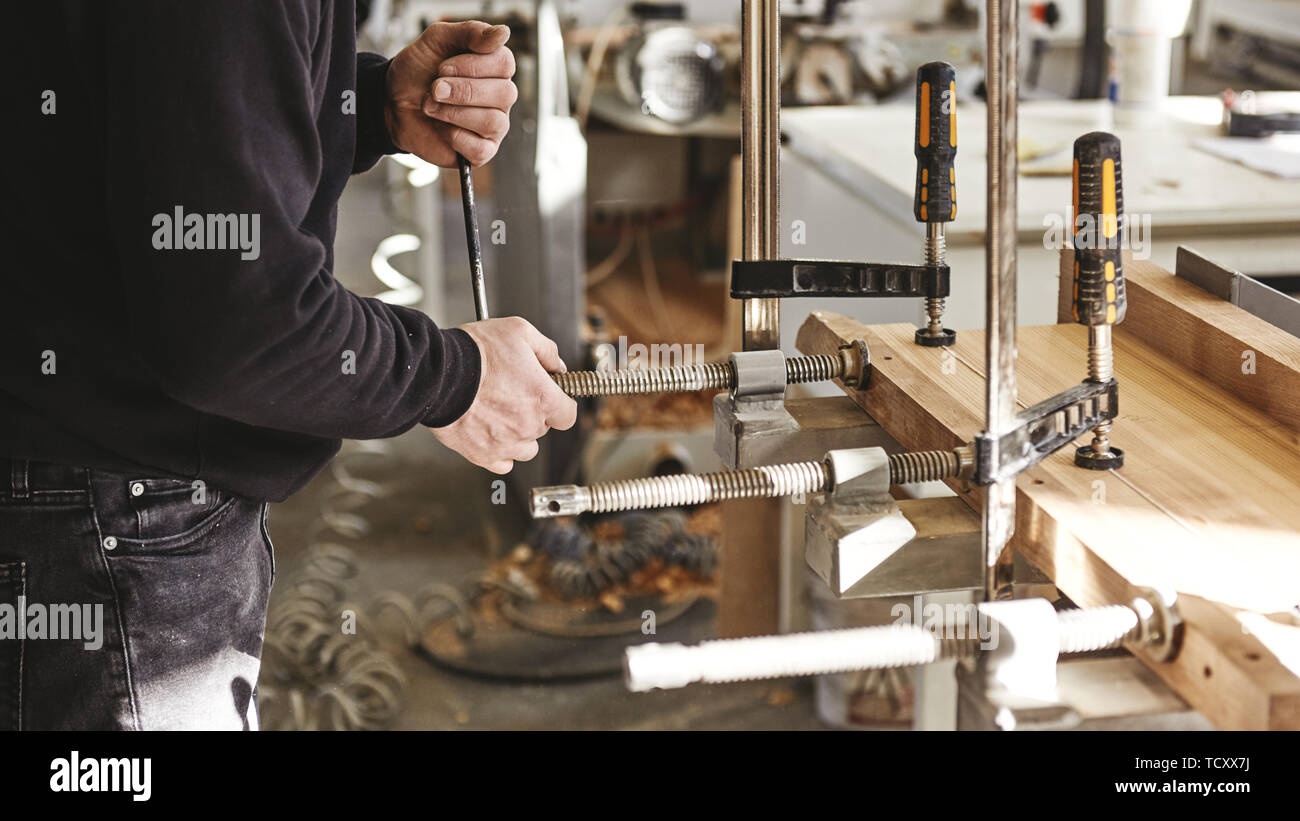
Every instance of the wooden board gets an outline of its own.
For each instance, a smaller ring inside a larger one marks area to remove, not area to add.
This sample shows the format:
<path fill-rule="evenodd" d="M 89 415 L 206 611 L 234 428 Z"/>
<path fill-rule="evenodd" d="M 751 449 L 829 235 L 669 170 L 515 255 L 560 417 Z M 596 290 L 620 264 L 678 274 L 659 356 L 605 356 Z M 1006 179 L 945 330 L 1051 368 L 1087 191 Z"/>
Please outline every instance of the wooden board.
<path fill-rule="evenodd" d="M 1187 624 L 1184 649 L 1171 664 L 1144 660 L 1195 708 L 1221 728 L 1300 728 L 1299 628 L 1276 623 L 1277 630 L 1248 631 L 1242 614 L 1280 614 L 1300 603 L 1300 438 L 1296 431 L 1160 351 L 1121 325 L 1114 333 L 1121 408 L 1111 440 L 1127 452 L 1125 468 L 1099 474 L 1073 466 L 1073 449 L 1062 450 L 1019 477 L 1014 546 L 1082 606 L 1130 601 L 1138 585 L 1176 589 Z M 868 391 L 845 391 L 909 450 L 948 448 L 971 440 L 983 427 L 983 334 L 963 332 L 951 352 L 914 346 L 912 325 L 866 326 L 834 313 L 816 312 L 802 326 L 797 343 L 802 353 L 829 353 L 852 338 L 865 338 L 872 352 L 873 376 Z M 1075 325 L 1019 328 L 1019 397 L 1023 408 L 1079 382 L 1085 375 L 1086 329 Z M 1130 291 L 1130 317 L 1154 308 L 1140 281 Z M 978 510 L 981 491 L 951 484 L 960 497 Z M 1169 325 L 1165 334 L 1203 334 L 1205 328 Z"/>
<path fill-rule="evenodd" d="M 1130 307 L 1120 330 L 1142 341 L 1185 368 L 1203 376 L 1216 385 L 1231 392 L 1236 399 L 1257 408 L 1293 429 L 1300 430 L 1300 344 L 1292 335 L 1149 262 L 1131 259 L 1126 253 L 1125 274 Z M 1070 322 L 1069 289 L 1059 289 L 1058 322 Z M 1073 252 L 1067 248 L 1060 256 L 1062 281 L 1070 281 Z"/>

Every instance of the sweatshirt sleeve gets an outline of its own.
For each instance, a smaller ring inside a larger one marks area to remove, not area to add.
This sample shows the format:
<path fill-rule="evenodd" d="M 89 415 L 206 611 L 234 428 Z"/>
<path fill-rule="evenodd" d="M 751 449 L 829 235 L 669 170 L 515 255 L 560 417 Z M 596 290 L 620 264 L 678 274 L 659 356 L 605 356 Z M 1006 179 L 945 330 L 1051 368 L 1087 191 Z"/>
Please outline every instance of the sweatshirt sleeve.
<path fill-rule="evenodd" d="M 386 78 L 391 60 L 376 54 L 363 52 L 357 55 L 356 91 L 357 95 L 357 139 L 353 173 L 359 173 L 372 167 L 383 155 L 403 152 L 391 142 L 384 116 L 384 107 L 387 93 Z"/>
<path fill-rule="evenodd" d="M 479 348 L 464 331 L 440 329 L 418 311 L 360 297 L 343 288 L 332 276 L 332 250 L 301 225 L 331 197 L 318 197 L 323 167 L 356 167 L 363 154 L 383 150 L 370 124 L 356 122 L 357 142 L 335 137 L 327 145 L 317 120 L 340 115 L 339 100 L 313 98 L 321 50 L 344 39 L 327 31 L 317 2 L 141 2 L 116 5 L 108 42 L 108 127 L 105 135 L 86 135 L 105 153 L 111 232 L 124 271 L 122 321 L 128 323 L 140 358 L 167 394 L 193 408 L 251 425 L 329 438 L 376 438 L 395 435 L 419 423 L 439 427 L 457 419 L 475 398 L 480 374 Z M 383 84 L 380 63 L 365 58 L 358 84 Z M 376 101 L 359 90 L 357 119 L 374 118 Z"/>

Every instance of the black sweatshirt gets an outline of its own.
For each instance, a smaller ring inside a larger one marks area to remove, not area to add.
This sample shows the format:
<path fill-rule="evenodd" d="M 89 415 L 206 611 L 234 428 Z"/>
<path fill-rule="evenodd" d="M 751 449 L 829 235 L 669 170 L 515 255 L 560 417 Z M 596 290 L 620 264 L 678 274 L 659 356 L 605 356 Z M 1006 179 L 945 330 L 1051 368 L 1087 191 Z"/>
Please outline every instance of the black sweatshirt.
<path fill-rule="evenodd" d="M 2 268 L 0 272 L 0 456 L 202 480 L 216 487 L 258 499 L 283 500 L 333 457 L 341 438 L 388 438 L 421 423 L 434 427 L 452 423 L 469 407 L 481 369 L 478 348 L 463 330 L 440 331 L 423 313 L 350 294 L 332 276 L 337 201 L 349 177 L 396 150 L 387 137 L 382 111 L 386 60 L 355 51 L 354 3 L 349 0 L 125 0 L 121 2 L 39 0 L 19 16 L 36 18 L 8 28 L 4 97 L 9 143 L 3 163 Z"/>

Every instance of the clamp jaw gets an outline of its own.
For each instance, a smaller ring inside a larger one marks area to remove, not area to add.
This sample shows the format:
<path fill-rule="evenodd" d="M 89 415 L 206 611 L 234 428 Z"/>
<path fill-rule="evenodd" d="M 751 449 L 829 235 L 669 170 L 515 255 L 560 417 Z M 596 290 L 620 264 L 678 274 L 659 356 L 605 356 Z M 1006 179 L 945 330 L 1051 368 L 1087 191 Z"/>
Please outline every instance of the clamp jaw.
<path fill-rule="evenodd" d="M 772 260 L 737 260 L 732 263 L 731 298 L 743 300 L 806 297 L 923 298 L 930 324 L 916 332 L 916 344 L 933 347 L 954 345 L 956 333 L 942 327 L 942 315 L 950 289 L 950 270 L 946 263 L 944 226 L 956 217 L 954 160 L 956 152 L 955 70 L 947 63 L 935 62 L 922 66 L 917 73 L 917 111 L 914 150 L 917 160 L 914 216 L 927 227 L 923 264 L 780 259 Z"/>
<path fill-rule="evenodd" d="M 786 358 L 780 350 L 734 352 L 728 361 L 735 379 L 729 391 L 714 397 L 714 450 L 728 468 L 735 470 L 779 462 L 800 460 L 825 448 L 824 431 L 804 435 L 801 425 L 785 406 L 785 387 L 791 383 L 837 379 L 849 387 L 864 388 L 869 385 L 871 370 L 870 354 L 864 341 L 856 340 L 838 350 L 835 356 Z"/>

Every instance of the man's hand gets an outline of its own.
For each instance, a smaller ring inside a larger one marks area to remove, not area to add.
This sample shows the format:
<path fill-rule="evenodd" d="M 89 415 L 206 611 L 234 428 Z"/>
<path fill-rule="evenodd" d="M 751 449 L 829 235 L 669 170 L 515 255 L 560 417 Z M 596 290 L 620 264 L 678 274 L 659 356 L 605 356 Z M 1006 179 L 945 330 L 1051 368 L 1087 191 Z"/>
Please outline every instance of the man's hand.
<path fill-rule="evenodd" d="M 516 68 L 513 53 L 504 46 L 510 35 L 509 27 L 472 21 L 460 23 L 434 23 L 393 58 L 386 77 L 387 99 L 385 118 L 390 138 L 397 147 L 438 166 L 455 167 L 458 152 L 476 167 L 493 158 L 509 127 L 509 111 L 519 95 L 511 78 Z"/>
<path fill-rule="evenodd" d="M 431 429 L 439 441 L 472 462 L 498 474 L 509 473 L 515 461 L 529 461 L 540 451 L 537 442 L 550 428 L 565 430 L 575 425 L 577 403 L 557 387 L 549 373 L 566 371 L 555 343 L 522 318 L 510 317 L 476 322 L 460 326 L 477 342 L 481 355 L 481 376 L 477 394 L 470 408 L 455 422 L 445 427 Z"/>

